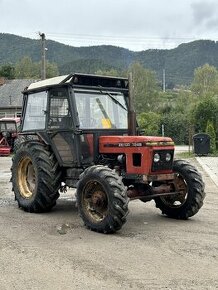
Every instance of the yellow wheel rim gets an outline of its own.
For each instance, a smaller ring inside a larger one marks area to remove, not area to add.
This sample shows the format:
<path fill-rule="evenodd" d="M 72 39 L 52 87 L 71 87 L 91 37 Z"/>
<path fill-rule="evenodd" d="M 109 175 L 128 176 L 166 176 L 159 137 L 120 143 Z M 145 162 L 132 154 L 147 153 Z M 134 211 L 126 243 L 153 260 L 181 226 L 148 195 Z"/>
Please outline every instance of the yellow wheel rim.
<path fill-rule="evenodd" d="M 23 198 L 28 199 L 32 197 L 35 191 L 36 183 L 36 176 L 34 167 L 30 158 L 28 157 L 24 157 L 20 162 L 18 166 L 18 182 L 20 193 Z"/>

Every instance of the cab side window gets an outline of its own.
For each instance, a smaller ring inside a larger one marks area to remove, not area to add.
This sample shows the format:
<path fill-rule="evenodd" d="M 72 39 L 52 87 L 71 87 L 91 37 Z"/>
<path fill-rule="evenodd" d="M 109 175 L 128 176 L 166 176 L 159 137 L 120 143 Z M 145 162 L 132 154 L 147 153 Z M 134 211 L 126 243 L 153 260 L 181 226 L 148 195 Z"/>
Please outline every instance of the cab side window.
<path fill-rule="evenodd" d="M 68 92 L 66 88 L 58 88 L 60 89 L 51 90 L 49 96 L 49 111 L 48 124 L 48 128 L 53 129 L 68 129 L 72 127 L 72 119 L 69 106 Z"/>
<path fill-rule="evenodd" d="M 46 129 L 45 128 L 46 113 L 47 103 L 47 92 L 44 91 L 42 92 L 35 93 L 28 95 L 25 116 L 23 122 L 23 131 L 40 130 Z"/>

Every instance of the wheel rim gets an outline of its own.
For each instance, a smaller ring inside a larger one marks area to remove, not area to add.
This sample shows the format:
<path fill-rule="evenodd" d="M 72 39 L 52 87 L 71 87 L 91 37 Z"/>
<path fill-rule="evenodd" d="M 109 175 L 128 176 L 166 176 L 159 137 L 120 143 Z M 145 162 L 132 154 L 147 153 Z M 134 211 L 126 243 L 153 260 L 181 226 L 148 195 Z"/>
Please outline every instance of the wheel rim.
<path fill-rule="evenodd" d="M 35 191 L 36 183 L 36 176 L 34 167 L 30 158 L 29 157 L 25 157 L 27 158 L 24 158 L 20 161 L 18 171 L 18 180 L 20 193 L 22 197 L 27 199 L 32 197 Z"/>
<path fill-rule="evenodd" d="M 169 207 L 174 208 L 178 208 L 182 206 L 183 206 L 187 199 L 188 195 L 188 186 L 183 177 L 178 173 L 176 173 L 175 176 L 173 184 L 174 190 L 176 192 L 178 192 L 178 194 L 164 197 L 161 197 L 161 200 Z"/>
<path fill-rule="evenodd" d="M 95 180 L 96 181 L 91 181 L 87 182 L 83 190 L 82 197 L 82 203 L 83 209 L 87 217 L 91 219 L 93 223 L 99 223 L 103 221 L 106 216 L 108 212 L 108 198 L 106 193 L 101 183 Z"/>

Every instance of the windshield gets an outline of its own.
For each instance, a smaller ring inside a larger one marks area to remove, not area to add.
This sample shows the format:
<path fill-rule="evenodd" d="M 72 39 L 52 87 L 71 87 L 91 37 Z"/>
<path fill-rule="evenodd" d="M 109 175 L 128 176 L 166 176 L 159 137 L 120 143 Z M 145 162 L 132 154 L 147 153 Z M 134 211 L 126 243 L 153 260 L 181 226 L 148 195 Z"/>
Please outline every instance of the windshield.
<path fill-rule="evenodd" d="M 0 122 L 0 129 L 1 133 L 3 131 L 16 131 L 16 126 L 15 122 L 7 122 L 9 123 L 4 122 Z"/>
<path fill-rule="evenodd" d="M 95 93 L 85 92 L 87 93 L 76 92 L 75 95 L 77 107 L 78 115 L 80 123 L 80 127 L 84 129 L 111 129 L 109 128 L 118 129 L 127 129 L 127 110 L 124 95 L 120 93 Z"/>

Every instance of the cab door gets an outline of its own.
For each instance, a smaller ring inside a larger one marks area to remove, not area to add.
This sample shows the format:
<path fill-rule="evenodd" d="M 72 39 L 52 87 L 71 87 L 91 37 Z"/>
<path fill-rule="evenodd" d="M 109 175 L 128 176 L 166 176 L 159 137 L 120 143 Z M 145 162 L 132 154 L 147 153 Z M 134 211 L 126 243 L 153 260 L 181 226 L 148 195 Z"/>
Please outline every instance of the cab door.
<path fill-rule="evenodd" d="M 69 91 L 68 87 L 62 87 L 60 88 L 54 88 L 49 91 L 48 108 L 48 113 L 47 128 L 49 135 L 50 140 L 54 151 L 55 152 L 60 164 L 63 166 L 74 166 L 78 164 L 77 143 L 76 141 L 77 137 L 75 134 L 75 130 L 73 122 L 73 118 L 71 108 L 69 95 Z"/>

